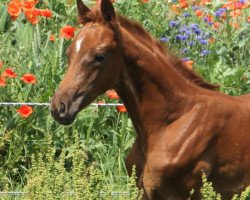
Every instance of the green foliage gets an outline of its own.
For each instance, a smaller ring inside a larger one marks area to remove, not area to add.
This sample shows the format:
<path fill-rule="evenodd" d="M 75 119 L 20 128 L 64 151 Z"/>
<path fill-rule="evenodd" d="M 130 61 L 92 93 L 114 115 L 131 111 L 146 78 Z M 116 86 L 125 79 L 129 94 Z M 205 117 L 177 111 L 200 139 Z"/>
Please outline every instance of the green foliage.
<path fill-rule="evenodd" d="M 206 176 L 203 172 L 202 177 L 202 187 L 200 191 L 201 191 L 201 196 L 203 200 L 220 200 L 222 199 L 220 195 L 215 192 L 211 182 L 208 181 Z M 235 196 L 231 199 L 234 200 L 249 200 L 250 198 L 250 186 L 249 186 L 239 195 L 233 195 Z"/>
<path fill-rule="evenodd" d="M 219 194 L 216 194 L 216 193 L 213 188 L 212 183 L 207 181 L 206 175 L 203 172 L 202 177 L 202 181 L 203 185 L 201 189 L 201 191 L 202 199 L 217 200 L 221 200 L 221 198 Z"/>
<path fill-rule="evenodd" d="M 48 148 L 48 150 L 32 156 L 31 166 L 27 174 L 27 182 L 23 190 L 22 200 L 37 199 L 46 199 L 50 200 L 59 199 L 63 199 L 67 200 L 74 199 L 88 200 L 101 199 L 117 199 L 126 200 L 141 199 L 141 191 L 136 187 L 135 178 L 135 168 L 133 174 L 124 185 L 125 191 L 120 191 L 114 192 L 113 184 L 106 184 L 105 177 L 100 170 L 92 165 L 87 165 L 83 162 L 87 160 L 87 155 L 85 151 L 81 146 L 81 142 L 78 137 L 73 139 L 75 139 L 73 151 L 66 148 L 61 150 L 60 155 L 56 155 L 56 150 L 54 147 Z M 10 186 L 6 182 L 2 191 L 9 191 Z M 6 196 L 6 198 L 0 198 L 7 200 L 12 198 L 7 196 Z"/>

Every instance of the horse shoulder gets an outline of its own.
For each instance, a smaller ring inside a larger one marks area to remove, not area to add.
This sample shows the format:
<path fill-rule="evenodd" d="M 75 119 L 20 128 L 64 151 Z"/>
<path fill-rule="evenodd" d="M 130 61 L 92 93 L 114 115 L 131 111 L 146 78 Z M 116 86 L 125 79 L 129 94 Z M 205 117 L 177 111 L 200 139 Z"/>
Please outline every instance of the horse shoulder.
<path fill-rule="evenodd" d="M 213 149 L 217 135 L 214 130 L 217 125 L 217 122 L 211 121 L 210 118 L 213 114 L 208 106 L 212 106 L 212 103 L 196 104 L 191 110 L 169 125 L 160 133 L 152 139 L 153 143 L 151 143 L 149 148 L 146 166 L 151 175 L 147 177 L 154 177 L 154 181 L 150 180 L 150 185 L 160 185 L 163 181 L 165 185 L 171 185 L 171 181 L 175 181 L 178 186 L 177 188 L 186 188 L 181 191 L 176 191 L 176 193 L 182 193 L 188 195 L 190 190 L 201 181 L 200 177 L 202 171 L 209 175 L 215 159 L 215 153 Z M 178 179 L 180 172 L 182 175 L 182 179 Z M 151 178 L 144 177 L 144 181 Z"/>

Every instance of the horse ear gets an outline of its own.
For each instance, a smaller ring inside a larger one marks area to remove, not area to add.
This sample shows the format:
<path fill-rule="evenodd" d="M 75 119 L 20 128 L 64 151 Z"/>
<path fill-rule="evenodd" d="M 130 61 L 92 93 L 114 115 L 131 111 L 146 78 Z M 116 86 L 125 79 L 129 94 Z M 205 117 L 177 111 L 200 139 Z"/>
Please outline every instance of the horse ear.
<path fill-rule="evenodd" d="M 90 9 L 84 4 L 82 0 L 77 0 L 77 6 L 79 18 L 80 23 L 86 24 L 85 23 L 95 20 L 94 19 L 94 15 Z"/>
<path fill-rule="evenodd" d="M 111 1 L 109 0 L 101 0 L 101 6 L 100 4 L 101 12 L 101 13 L 105 21 L 110 24 L 110 23 L 114 22 L 114 21 L 116 17 L 115 10 Z"/>

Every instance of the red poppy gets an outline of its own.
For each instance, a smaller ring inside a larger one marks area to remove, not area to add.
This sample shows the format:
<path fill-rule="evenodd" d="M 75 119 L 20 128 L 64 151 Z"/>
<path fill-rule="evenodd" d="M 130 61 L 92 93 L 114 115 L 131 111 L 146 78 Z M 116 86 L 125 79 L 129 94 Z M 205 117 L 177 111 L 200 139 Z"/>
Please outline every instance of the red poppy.
<path fill-rule="evenodd" d="M 204 13 L 200 10 L 196 10 L 195 12 L 197 17 L 201 17 L 203 14 Z"/>
<path fill-rule="evenodd" d="M 212 44 L 216 42 L 216 39 L 212 37 L 209 38 L 209 43 Z"/>
<path fill-rule="evenodd" d="M 16 20 L 21 13 L 21 3 L 20 5 L 18 0 L 18 2 L 14 1 L 11 1 L 8 5 L 8 6 L 7 10 L 10 15 L 12 20 Z"/>
<path fill-rule="evenodd" d="M 229 24 L 235 29 L 239 29 L 240 28 L 240 24 L 237 22 L 230 22 Z"/>
<path fill-rule="evenodd" d="M 116 108 L 118 112 L 123 112 L 121 113 L 127 112 L 127 110 L 125 106 L 123 105 L 118 105 Z"/>
<path fill-rule="evenodd" d="M 26 74 L 24 74 L 21 79 L 24 83 L 31 84 L 35 84 L 37 81 L 36 76 L 32 74 L 28 73 Z"/>
<path fill-rule="evenodd" d="M 180 13 L 180 11 L 177 5 L 176 4 L 172 4 L 174 5 L 171 5 L 170 9 L 173 13 L 178 14 Z"/>
<path fill-rule="evenodd" d="M 236 18 L 240 16 L 241 14 L 241 12 L 238 8 L 237 10 L 231 11 L 230 14 L 233 18 Z"/>
<path fill-rule="evenodd" d="M 184 62 L 186 67 L 191 70 L 192 70 L 193 66 L 193 61 L 191 60 L 186 61 Z"/>
<path fill-rule="evenodd" d="M 23 0 L 14 0 L 10 1 L 12 2 L 19 7 L 22 7 L 23 5 Z"/>
<path fill-rule="evenodd" d="M 120 99 L 119 95 L 117 94 L 115 90 L 109 90 L 106 92 L 106 96 L 111 99 Z"/>
<path fill-rule="evenodd" d="M 150 1 L 148 0 L 140 0 L 141 3 L 148 3 Z"/>
<path fill-rule="evenodd" d="M 227 2 L 221 7 L 226 8 L 229 10 L 235 9 L 234 8 L 234 2 Z"/>
<path fill-rule="evenodd" d="M 6 68 L 4 72 L 2 74 L 3 79 L 4 78 L 8 77 L 9 78 L 13 78 L 17 76 L 18 75 L 14 72 L 12 68 Z"/>
<path fill-rule="evenodd" d="M 212 1 L 210 0 L 202 0 L 200 3 L 200 5 L 205 6 Z"/>
<path fill-rule="evenodd" d="M 54 35 L 50 35 L 49 40 L 49 41 L 54 42 L 55 40 L 55 36 Z"/>
<path fill-rule="evenodd" d="M 0 76 L 0 87 L 5 87 L 6 85 L 6 79 L 5 78 L 1 78 Z"/>
<path fill-rule="evenodd" d="M 45 10 L 40 10 L 40 15 L 47 18 L 51 18 L 52 16 L 52 12 L 48 9 L 43 9 Z"/>
<path fill-rule="evenodd" d="M 21 117 L 25 118 L 29 117 L 32 113 L 33 111 L 32 107 L 25 105 L 21 106 L 17 111 L 21 116 Z"/>
<path fill-rule="evenodd" d="M 183 9 L 188 7 L 189 5 L 187 1 L 185 0 L 179 0 L 180 9 L 181 7 Z"/>
<path fill-rule="evenodd" d="M 74 37 L 74 33 L 76 29 L 76 28 L 73 27 L 69 25 L 66 25 L 66 26 L 60 29 L 60 36 L 59 34 L 60 38 L 70 39 Z"/>
<path fill-rule="evenodd" d="M 222 25 L 218 22 L 214 22 L 213 26 L 215 30 L 216 29 L 217 29 Z"/>
<path fill-rule="evenodd" d="M 32 1 L 25 1 L 23 7 L 22 7 L 24 11 L 30 10 L 34 10 L 35 8 L 36 2 Z"/>
<path fill-rule="evenodd" d="M 36 9 L 32 10 L 27 10 L 25 11 L 25 15 L 28 21 L 33 24 L 37 24 L 39 21 L 37 11 Z"/>

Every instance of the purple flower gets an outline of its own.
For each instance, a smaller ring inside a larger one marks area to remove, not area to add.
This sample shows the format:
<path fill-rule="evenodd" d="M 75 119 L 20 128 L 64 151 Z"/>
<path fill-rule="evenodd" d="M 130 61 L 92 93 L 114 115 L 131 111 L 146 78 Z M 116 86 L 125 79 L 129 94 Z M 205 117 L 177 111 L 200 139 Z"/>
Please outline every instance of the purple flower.
<path fill-rule="evenodd" d="M 190 28 L 185 26 L 184 26 L 179 29 L 179 33 L 183 33 L 187 36 L 190 36 L 192 33 Z"/>
<path fill-rule="evenodd" d="M 199 9 L 199 6 L 192 6 L 192 9 L 195 10 Z"/>
<path fill-rule="evenodd" d="M 185 35 L 184 35 L 180 35 L 180 39 L 183 40 L 185 40 L 189 37 Z"/>
<path fill-rule="evenodd" d="M 185 33 L 185 35 L 190 36 L 192 34 L 191 30 L 186 30 Z"/>
<path fill-rule="evenodd" d="M 197 24 L 190 24 L 190 26 L 189 27 L 193 30 L 199 29 L 199 25 Z"/>
<path fill-rule="evenodd" d="M 215 16 L 218 17 L 222 16 L 224 13 L 225 11 L 226 13 L 226 8 L 220 8 L 216 11 L 215 12 Z"/>
<path fill-rule="evenodd" d="M 206 22 L 210 21 L 209 20 L 209 19 L 210 18 L 206 17 L 202 19 Z"/>
<path fill-rule="evenodd" d="M 182 41 L 187 39 L 189 37 L 185 35 L 177 35 L 176 38 L 178 40 L 182 40 Z"/>
<path fill-rule="evenodd" d="M 192 24 L 188 27 L 190 27 L 196 35 L 200 35 L 201 34 L 201 30 L 199 29 L 199 25 L 197 24 Z"/>
<path fill-rule="evenodd" d="M 184 13 L 183 16 L 185 17 L 189 17 L 191 15 L 188 13 Z"/>
<path fill-rule="evenodd" d="M 195 45 L 195 41 L 190 41 L 189 44 L 189 46 L 194 46 Z"/>
<path fill-rule="evenodd" d="M 160 40 L 162 42 L 168 42 L 169 40 L 169 38 L 163 37 L 161 37 Z"/>
<path fill-rule="evenodd" d="M 239 0 L 240 3 L 244 4 L 246 1 L 247 0 Z"/>
<path fill-rule="evenodd" d="M 200 55 L 203 56 L 205 56 L 209 54 L 211 52 L 208 50 L 203 49 L 203 51 L 202 49 Z"/>
<path fill-rule="evenodd" d="M 208 41 L 203 39 L 199 40 L 199 42 L 203 45 L 208 45 Z"/>
<path fill-rule="evenodd" d="M 186 53 L 190 50 L 188 48 L 184 48 L 184 50 L 183 48 L 181 52 L 184 53 Z"/>
<path fill-rule="evenodd" d="M 195 29 L 194 32 L 196 35 L 200 35 L 201 34 L 201 30 L 199 29 Z"/>
<path fill-rule="evenodd" d="M 174 27 L 178 25 L 178 21 L 170 21 L 169 24 L 170 27 Z"/>
<path fill-rule="evenodd" d="M 186 57 L 181 59 L 183 60 L 182 61 L 186 62 L 190 60 L 191 59 Z"/>

